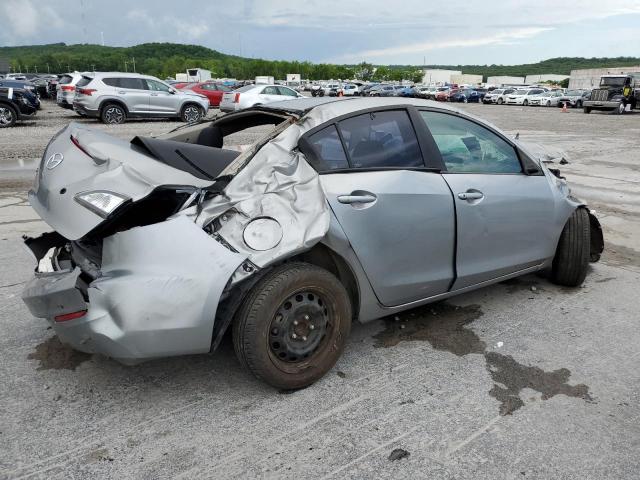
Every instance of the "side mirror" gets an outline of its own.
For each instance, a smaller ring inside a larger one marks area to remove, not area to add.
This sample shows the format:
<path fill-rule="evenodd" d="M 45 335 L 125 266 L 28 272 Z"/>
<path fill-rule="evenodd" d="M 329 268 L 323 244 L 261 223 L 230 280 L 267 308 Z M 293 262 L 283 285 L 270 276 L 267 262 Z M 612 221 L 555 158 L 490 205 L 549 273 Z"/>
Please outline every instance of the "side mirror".
<path fill-rule="evenodd" d="M 169 89 L 169 93 L 174 94 L 178 93 L 177 92 L 177 90 L 175 88 L 171 87 Z"/>

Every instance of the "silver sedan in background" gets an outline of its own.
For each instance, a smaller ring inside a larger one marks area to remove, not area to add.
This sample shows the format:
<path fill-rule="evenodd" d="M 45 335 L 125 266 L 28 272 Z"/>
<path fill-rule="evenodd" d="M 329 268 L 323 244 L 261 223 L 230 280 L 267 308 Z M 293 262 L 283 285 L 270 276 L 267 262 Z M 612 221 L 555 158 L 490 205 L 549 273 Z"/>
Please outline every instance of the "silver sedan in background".
<path fill-rule="evenodd" d="M 62 341 L 83 352 L 100 353 L 128 364 L 163 356 L 203 353 L 215 350 L 229 326 L 239 361 L 255 376 L 278 388 L 293 389 L 310 385 L 332 368 L 343 350 L 353 321 L 366 322 L 531 272 L 544 270 L 556 284 L 574 287 L 584 282 L 589 262 L 598 260 L 604 247 L 600 223 L 584 203 L 574 197 L 560 171 L 547 165 L 553 155 L 516 141 L 488 123 L 442 104 L 412 98 L 346 98 L 300 99 L 264 105 L 178 129 L 160 137 L 135 137 L 130 143 L 73 123 L 53 138 L 43 156 L 29 200 L 36 212 L 56 231 L 24 240 L 36 259 L 35 277 L 24 288 L 23 299 L 33 315 L 47 320 Z M 243 152 L 227 148 L 225 137 L 257 125 L 272 125 L 269 133 Z"/>
<path fill-rule="evenodd" d="M 246 108 L 275 102 L 303 97 L 303 95 L 288 87 L 280 85 L 271 85 L 258 84 L 254 85 L 247 85 L 231 92 L 224 92 L 219 108 L 222 112 L 232 112 Z"/>

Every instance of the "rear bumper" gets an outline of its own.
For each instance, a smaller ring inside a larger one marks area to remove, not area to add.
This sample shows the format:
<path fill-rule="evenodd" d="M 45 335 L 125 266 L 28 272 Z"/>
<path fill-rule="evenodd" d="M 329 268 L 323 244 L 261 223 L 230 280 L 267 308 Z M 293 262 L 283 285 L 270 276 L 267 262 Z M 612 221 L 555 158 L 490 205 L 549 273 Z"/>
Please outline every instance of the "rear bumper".
<path fill-rule="evenodd" d="M 186 217 L 178 217 L 171 220 L 118 233 L 103 240 L 101 275 L 87 285 L 79 268 L 48 273 L 37 273 L 24 289 L 22 297 L 33 316 L 47 319 L 63 343 L 83 352 L 104 354 L 126 364 L 132 364 L 152 358 L 208 352 L 211 348 L 212 332 L 217 308 L 224 289 L 233 273 L 245 258 L 221 245 Z M 81 318 L 60 322 L 55 321 L 56 316 L 79 311 L 87 311 Z M 50 249 L 46 255 L 56 255 Z"/>
<path fill-rule="evenodd" d="M 92 109 L 78 102 L 73 102 L 73 110 L 79 113 L 87 116 L 96 118 L 99 117 L 99 110 L 97 109 Z"/>
<path fill-rule="evenodd" d="M 583 102 L 583 107 L 587 107 L 593 109 L 611 110 L 619 108 L 620 102 L 618 101 L 597 101 L 587 100 Z"/>

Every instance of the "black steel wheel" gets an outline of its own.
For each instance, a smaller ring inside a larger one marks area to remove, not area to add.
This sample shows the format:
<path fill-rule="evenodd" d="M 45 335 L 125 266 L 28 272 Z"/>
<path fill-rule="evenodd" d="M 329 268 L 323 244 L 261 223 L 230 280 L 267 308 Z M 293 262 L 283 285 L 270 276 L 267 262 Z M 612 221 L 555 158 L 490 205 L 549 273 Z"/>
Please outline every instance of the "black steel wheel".
<path fill-rule="evenodd" d="M 236 315 L 233 327 L 234 348 L 241 363 L 256 377 L 277 388 L 286 389 L 296 389 L 303 388 L 315 382 L 331 369 L 341 354 L 351 326 L 351 304 L 346 290 L 333 274 L 316 266 L 303 263 L 288 263 L 276 268 L 257 283 L 249 293 Z"/>
<path fill-rule="evenodd" d="M 5 128 L 13 126 L 17 120 L 17 113 L 14 108 L 8 105 L 2 104 L 0 107 L 0 128 Z"/>
<path fill-rule="evenodd" d="M 125 123 L 126 119 L 126 112 L 123 107 L 117 104 L 106 104 L 102 109 L 101 116 L 102 122 L 106 124 L 121 124 Z"/>

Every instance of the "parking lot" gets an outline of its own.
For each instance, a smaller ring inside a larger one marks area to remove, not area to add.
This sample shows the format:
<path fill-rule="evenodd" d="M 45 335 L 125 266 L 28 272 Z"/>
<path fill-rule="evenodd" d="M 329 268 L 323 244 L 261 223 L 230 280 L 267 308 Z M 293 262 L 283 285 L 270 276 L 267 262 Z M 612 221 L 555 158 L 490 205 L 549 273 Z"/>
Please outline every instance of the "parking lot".
<path fill-rule="evenodd" d="M 106 358 L 74 352 L 61 345 L 44 321 L 32 318 L 19 295 L 34 266 L 20 239 L 48 230 L 25 200 L 35 166 L 52 135 L 70 121 L 80 121 L 123 138 L 166 131 L 182 124 L 163 120 L 106 126 L 45 102 L 36 119 L 0 132 L 0 324 L 4 329 L 0 341 L 0 478 L 90 478 L 99 475 L 112 478 L 387 478 L 604 479 L 637 478 L 640 465 L 640 362 L 637 288 L 640 282 L 640 114 L 611 115 L 553 108 L 460 104 L 460 108 L 489 120 L 512 135 L 565 151 L 568 165 L 556 165 L 567 178 L 576 196 L 587 201 L 604 225 L 605 252 L 580 289 L 559 287 L 534 274 L 364 325 L 355 325 L 345 352 L 332 372 L 309 388 L 294 392 L 277 392 L 242 371 L 227 340 L 215 354 L 163 359 L 128 368 Z"/>

